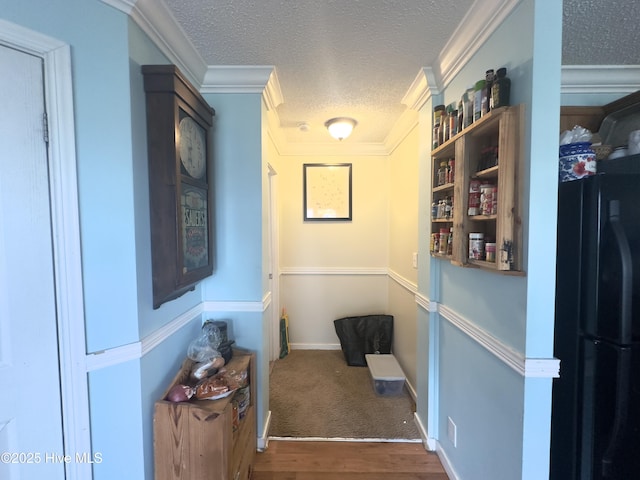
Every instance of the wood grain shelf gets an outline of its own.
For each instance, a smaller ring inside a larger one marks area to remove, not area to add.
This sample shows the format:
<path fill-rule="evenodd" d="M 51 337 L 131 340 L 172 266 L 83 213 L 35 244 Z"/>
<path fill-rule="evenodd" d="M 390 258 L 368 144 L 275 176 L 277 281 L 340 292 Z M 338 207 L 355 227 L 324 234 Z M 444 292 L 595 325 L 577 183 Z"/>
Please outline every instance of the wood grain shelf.
<path fill-rule="evenodd" d="M 452 218 L 431 220 L 431 234 L 439 233 L 443 219 L 453 227 L 453 251 L 450 257 L 451 264 L 465 266 L 469 265 L 502 273 L 521 272 L 521 250 L 522 238 L 518 184 L 520 180 L 521 146 L 524 121 L 524 105 L 496 108 L 432 151 L 432 180 L 436 182 L 438 166 L 443 162 L 454 158 L 455 164 L 453 184 L 433 185 L 431 192 L 431 201 L 436 203 L 449 195 L 453 198 Z M 472 179 L 495 182 L 497 189 L 497 213 L 489 215 L 468 215 L 469 184 Z M 468 258 L 470 232 L 480 232 L 497 244 L 496 262 L 479 262 Z M 497 152 L 497 165 L 482 169 L 483 153 L 488 148 L 495 148 Z M 439 257 L 432 252 L 432 256 Z"/>

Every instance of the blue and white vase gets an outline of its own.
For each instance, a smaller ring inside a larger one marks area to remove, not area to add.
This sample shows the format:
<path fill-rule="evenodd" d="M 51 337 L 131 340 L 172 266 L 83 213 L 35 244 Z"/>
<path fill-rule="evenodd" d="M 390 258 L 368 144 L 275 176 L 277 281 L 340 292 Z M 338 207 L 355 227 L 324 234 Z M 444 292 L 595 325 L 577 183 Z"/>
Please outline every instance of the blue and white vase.
<path fill-rule="evenodd" d="M 596 161 L 596 155 L 589 142 L 578 142 L 559 146 L 559 178 L 560 182 L 565 182 L 584 178 L 595 174 L 597 170 Z"/>

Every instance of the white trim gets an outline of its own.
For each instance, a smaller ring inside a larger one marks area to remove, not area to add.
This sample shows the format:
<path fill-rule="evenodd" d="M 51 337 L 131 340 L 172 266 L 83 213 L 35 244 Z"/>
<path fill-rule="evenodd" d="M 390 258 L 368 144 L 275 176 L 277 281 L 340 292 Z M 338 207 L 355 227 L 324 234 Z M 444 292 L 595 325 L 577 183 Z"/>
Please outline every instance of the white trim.
<path fill-rule="evenodd" d="M 148 353 L 189 323 L 200 316 L 204 311 L 201 303 L 161 327 L 145 337 L 140 341 L 129 344 L 90 353 L 86 357 L 86 365 L 87 371 L 92 371 L 130 361 L 139 359 Z"/>
<path fill-rule="evenodd" d="M 409 109 L 406 109 L 392 127 L 384 142 L 385 149 L 388 155 L 392 155 L 393 153 L 411 133 L 414 129 L 419 127 L 419 115 L 417 111 Z"/>
<path fill-rule="evenodd" d="M 322 344 L 300 343 L 291 343 L 290 346 L 291 350 L 340 350 L 341 348 L 340 344 Z"/>
<path fill-rule="evenodd" d="M 458 314 L 451 309 L 439 303 L 438 310 L 439 314 L 495 356 L 505 364 L 524 377 L 547 378 L 555 378 L 559 376 L 559 360 L 554 358 L 525 358 L 521 353 L 507 345 L 483 329 Z"/>
<path fill-rule="evenodd" d="M 415 300 L 418 305 L 426 311 L 432 313 L 436 312 L 438 306 L 437 302 L 430 301 L 426 296 L 419 292 L 416 292 L 415 296 Z"/>
<path fill-rule="evenodd" d="M 400 102 L 412 110 L 420 110 L 429 99 L 440 94 L 471 59 L 517 5 L 522 0 L 488 0 L 481 2 L 477 1 L 473 3 L 458 26 L 449 38 L 436 61 L 430 66 L 421 69 Z M 436 72 L 440 72 L 440 76 L 436 76 Z"/>
<path fill-rule="evenodd" d="M 277 78 L 274 66 L 230 65 L 217 65 L 209 66 L 206 70 L 200 91 L 202 93 L 249 94 L 253 93 L 262 94 L 269 82 L 277 82 Z M 275 97 L 275 101 L 282 103 L 282 96 L 278 85 L 272 93 Z M 279 103 L 271 106 L 271 108 L 277 107 Z"/>
<path fill-rule="evenodd" d="M 402 276 L 390 268 L 388 271 L 388 276 L 398 284 L 404 288 L 409 292 L 415 295 L 417 294 L 417 284 L 416 284 Z"/>
<path fill-rule="evenodd" d="M 206 70 L 206 64 L 164 2 L 155 0 L 100 0 L 104 3 L 129 15 L 140 28 L 148 35 L 151 40 L 171 62 L 176 65 L 187 78 L 195 85 L 200 85 Z"/>
<path fill-rule="evenodd" d="M 427 431 L 419 416 L 417 412 L 414 412 L 414 422 L 416 425 L 422 440 L 423 445 L 426 450 L 431 451 L 436 451 L 436 440 L 428 436 Z"/>
<path fill-rule="evenodd" d="M 374 267 L 369 268 L 367 267 L 283 267 L 279 270 L 281 275 L 361 275 L 388 275 L 388 269 L 383 267 L 378 268 Z"/>
<path fill-rule="evenodd" d="M 181 315 L 145 337 L 139 342 L 141 345 L 140 354 L 144 356 L 164 341 L 203 313 L 202 303 Z"/>
<path fill-rule="evenodd" d="M 271 301 L 270 292 L 265 297 L 262 302 L 254 301 L 256 302 L 222 301 L 210 301 L 204 302 L 203 310 L 205 313 L 222 312 L 261 312 L 265 311 Z"/>
<path fill-rule="evenodd" d="M 111 348 L 87 354 L 86 359 L 86 366 L 87 372 L 90 372 L 134 360 L 140 359 L 142 356 L 142 343 L 141 341 L 125 345 Z"/>
<path fill-rule="evenodd" d="M 561 77 L 561 94 L 577 94 L 612 93 L 627 94 L 632 93 L 640 89 L 640 65 L 567 65 L 562 66 Z"/>
<path fill-rule="evenodd" d="M 288 437 L 270 436 L 269 440 L 276 440 L 304 442 L 316 442 L 320 441 L 327 442 L 348 442 L 353 443 L 357 442 L 366 443 L 421 443 L 420 439 L 384 438 L 363 438 L 341 437 Z"/>
<path fill-rule="evenodd" d="M 462 69 L 482 47 L 487 40 L 522 0 L 487 0 L 485 1 L 475 1 L 467 11 L 463 19 L 451 35 L 441 52 L 434 68 L 442 73 L 442 80 L 440 85 L 443 90 L 449 84 Z"/>
<path fill-rule="evenodd" d="M 559 378 L 560 374 L 560 360 L 555 358 L 526 358 L 524 368 L 524 376 L 528 378 Z"/>
<path fill-rule="evenodd" d="M 269 438 L 268 433 L 271 425 L 272 413 L 270 409 L 267 413 L 267 417 L 265 421 L 263 430 L 259 435 L 257 439 L 257 452 L 263 452 L 268 448 Z"/>
<path fill-rule="evenodd" d="M 148 353 L 189 323 L 203 314 L 217 312 L 264 312 L 271 303 L 271 295 L 269 291 L 264 297 L 262 302 L 204 302 L 187 311 L 145 337 L 140 341 L 95 352 L 86 355 L 85 364 L 88 372 L 115 365 L 129 361 L 139 359 Z"/>
<path fill-rule="evenodd" d="M 326 157 L 337 156 L 341 157 L 356 156 L 389 156 L 390 152 L 387 146 L 383 143 L 354 143 L 350 144 L 339 142 L 328 142 L 312 143 L 288 143 L 277 146 L 280 156 L 321 156 Z"/>
<path fill-rule="evenodd" d="M 419 111 L 430 98 L 441 93 L 441 88 L 433 70 L 431 67 L 424 67 L 419 72 L 400 102 L 412 110 Z"/>
<path fill-rule="evenodd" d="M 0 19 L 0 42 L 22 51 L 38 56 L 44 60 L 45 102 L 50 124 L 49 161 L 49 172 L 55 281 L 58 324 L 63 430 L 65 453 L 73 456 L 76 452 L 91 452 L 88 387 L 85 365 L 85 335 L 80 233 L 78 208 L 74 110 L 72 82 L 71 53 L 68 45 L 60 41 Z M 65 465 L 66 478 L 70 480 L 92 478 L 91 465 L 78 462 L 73 462 Z"/>
<path fill-rule="evenodd" d="M 450 480 L 458 480 L 461 478 L 457 474 L 454 468 L 445 451 L 442 447 L 440 443 L 436 441 L 436 446 L 435 450 L 446 473 L 449 479 Z"/>

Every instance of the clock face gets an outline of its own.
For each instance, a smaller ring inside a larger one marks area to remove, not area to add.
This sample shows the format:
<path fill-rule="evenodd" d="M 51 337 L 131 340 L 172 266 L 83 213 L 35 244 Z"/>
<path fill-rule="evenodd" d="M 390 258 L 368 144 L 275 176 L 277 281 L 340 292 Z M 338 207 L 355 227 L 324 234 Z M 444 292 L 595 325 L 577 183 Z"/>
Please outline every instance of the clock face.
<path fill-rule="evenodd" d="M 206 149 L 205 132 L 191 117 L 183 117 L 179 124 L 180 140 L 179 151 L 182 164 L 189 175 L 196 179 L 202 178 L 206 170 Z"/>

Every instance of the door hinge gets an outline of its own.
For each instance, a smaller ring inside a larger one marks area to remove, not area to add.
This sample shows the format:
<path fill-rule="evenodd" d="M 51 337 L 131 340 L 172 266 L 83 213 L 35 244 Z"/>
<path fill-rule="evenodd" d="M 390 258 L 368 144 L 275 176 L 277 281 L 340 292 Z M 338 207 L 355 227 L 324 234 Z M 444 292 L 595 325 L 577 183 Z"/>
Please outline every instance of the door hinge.
<path fill-rule="evenodd" d="M 48 116 L 46 112 L 44 112 L 43 117 L 43 139 L 46 144 L 50 143 L 49 142 L 49 135 L 48 120 Z"/>

